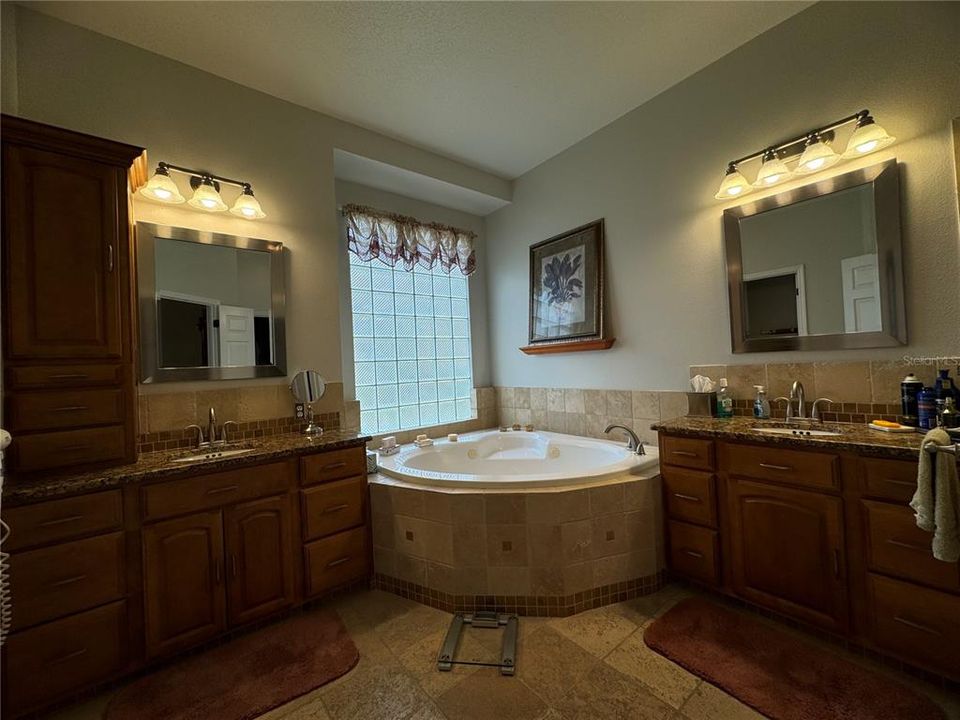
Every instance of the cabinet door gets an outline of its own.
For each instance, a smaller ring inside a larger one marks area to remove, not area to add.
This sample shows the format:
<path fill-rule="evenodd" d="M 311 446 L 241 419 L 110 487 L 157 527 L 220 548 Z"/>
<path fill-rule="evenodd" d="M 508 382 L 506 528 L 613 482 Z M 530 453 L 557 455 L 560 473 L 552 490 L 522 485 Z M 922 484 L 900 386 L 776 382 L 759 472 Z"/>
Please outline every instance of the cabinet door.
<path fill-rule="evenodd" d="M 217 635 L 226 626 L 223 556 L 222 522 L 220 511 L 202 513 L 145 526 L 143 531 L 146 643 L 147 655 L 152 658 L 196 644 Z"/>
<path fill-rule="evenodd" d="M 838 497 L 731 478 L 728 485 L 728 497 L 731 531 L 731 568 L 735 593 L 744 599 L 811 623 L 835 630 L 844 629 L 846 618 L 843 573 L 842 502 Z"/>
<path fill-rule="evenodd" d="M 115 166 L 7 143 L 3 148 L 3 228 L 6 301 L 15 311 L 9 313 L 5 352 L 8 358 L 118 358 L 122 356 L 121 280 L 121 253 L 125 253 L 126 204 L 119 202 L 126 189 L 123 170 Z"/>
<path fill-rule="evenodd" d="M 230 625 L 241 624 L 281 610 L 293 603 L 294 583 L 290 503 L 288 496 L 284 495 L 237 505 L 225 511 L 228 575 L 228 608 Z"/>

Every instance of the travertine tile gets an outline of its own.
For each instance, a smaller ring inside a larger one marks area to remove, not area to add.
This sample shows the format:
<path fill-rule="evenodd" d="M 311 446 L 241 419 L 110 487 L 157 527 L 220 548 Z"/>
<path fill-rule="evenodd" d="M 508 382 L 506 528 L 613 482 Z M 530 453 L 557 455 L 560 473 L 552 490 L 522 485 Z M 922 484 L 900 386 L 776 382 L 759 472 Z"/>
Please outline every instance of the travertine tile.
<path fill-rule="evenodd" d="M 515 412 L 515 422 L 519 423 L 520 425 L 525 426 L 531 423 L 532 419 L 532 411 L 529 409 L 517 409 Z"/>
<path fill-rule="evenodd" d="M 779 396 L 789 397 L 793 382 L 799 380 L 804 387 L 806 398 L 811 402 L 819 396 L 812 363 L 785 363 L 781 364 L 767 364 L 767 398 L 772 401 Z"/>
<path fill-rule="evenodd" d="M 632 410 L 631 415 L 635 418 L 651 418 L 660 419 L 660 394 L 652 391 L 634 391 L 631 393 L 632 399 Z"/>
<path fill-rule="evenodd" d="M 867 402 L 867 398 L 872 398 L 870 374 L 870 364 L 866 360 L 857 362 L 820 362 L 814 363 L 814 374 L 818 396 L 830 398 L 838 402 Z M 810 400 L 815 399 L 808 394 Z"/>
<path fill-rule="evenodd" d="M 577 413 L 565 413 L 565 432 L 568 434 L 578 436 L 586 436 L 586 415 Z"/>
<path fill-rule="evenodd" d="M 239 413 L 239 395 L 237 389 L 229 389 L 225 390 L 201 390 L 196 393 L 196 410 L 194 422 L 206 428 L 209 410 L 212 406 L 216 413 L 218 426 L 227 420 L 237 420 Z"/>
<path fill-rule="evenodd" d="M 557 567 L 562 566 L 562 558 L 558 550 L 562 543 L 562 533 L 560 524 L 548 524 L 532 523 L 527 525 L 529 562 L 531 566 L 540 568 Z"/>
<path fill-rule="evenodd" d="M 643 630 L 639 629 L 632 634 L 606 658 L 605 662 L 621 672 L 642 682 L 654 696 L 675 708 L 680 708 L 699 684 L 699 678 L 647 647 L 642 638 Z"/>
<path fill-rule="evenodd" d="M 582 562 L 565 565 L 563 569 L 564 589 L 565 594 L 572 594 L 585 591 L 594 587 L 593 580 L 593 561 Z"/>
<path fill-rule="evenodd" d="M 756 393 L 754 385 L 768 385 L 766 365 L 758 364 L 746 364 L 742 365 L 727 365 L 727 371 L 728 389 L 734 399 L 752 399 Z"/>
<path fill-rule="evenodd" d="M 605 416 L 607 413 L 606 398 L 606 391 L 590 389 L 584 390 L 584 406 L 586 415 L 594 415 Z"/>
<path fill-rule="evenodd" d="M 546 429 L 553 432 L 564 433 L 566 432 L 566 423 L 567 413 L 563 412 L 559 412 L 547 411 L 547 418 Z"/>
<path fill-rule="evenodd" d="M 908 373 L 912 373 L 927 386 L 933 386 L 936 375 L 936 368 L 931 365 L 908 364 L 900 361 L 870 361 L 870 367 L 872 398 L 873 403 L 899 404 L 901 400 L 900 391 L 900 383 Z M 857 402 L 867 402 L 867 400 L 857 400 Z"/>
<path fill-rule="evenodd" d="M 566 565 L 592 559 L 592 522 L 588 520 L 580 520 L 561 524 L 561 552 L 564 564 Z"/>
<path fill-rule="evenodd" d="M 496 394 L 497 406 L 502 409 L 505 408 L 514 408 L 514 388 L 510 387 L 496 387 Z"/>
<path fill-rule="evenodd" d="M 489 524 L 512 524 L 523 523 L 527 521 L 526 494 L 515 493 L 517 494 L 484 494 L 485 514 L 485 521 Z"/>
<path fill-rule="evenodd" d="M 177 393 L 150 394 L 141 397 L 141 403 L 146 399 L 147 409 L 147 429 L 141 429 L 142 432 L 156 432 L 181 429 L 188 425 L 197 423 L 197 413 L 196 394 L 192 392 L 181 392 Z"/>
<path fill-rule="evenodd" d="M 583 414 L 585 410 L 583 390 L 579 389 L 569 389 L 564 389 L 564 411 L 567 413 L 574 413 Z"/>
<path fill-rule="evenodd" d="M 608 390 L 606 393 L 606 399 L 607 415 L 614 417 L 632 417 L 633 413 L 632 396 L 631 391 L 613 390 Z"/>
<path fill-rule="evenodd" d="M 590 512 L 592 516 L 604 515 L 614 513 L 622 512 L 624 504 L 624 484 L 620 482 L 616 483 L 588 489 L 590 506 Z"/>
<path fill-rule="evenodd" d="M 528 565 L 526 525 L 487 525 L 487 563 L 489 567 L 524 567 Z"/>
<path fill-rule="evenodd" d="M 564 571 L 562 567 L 530 567 L 530 592 L 532 595 L 553 596 L 563 596 L 568 594 L 564 586 Z"/>
<path fill-rule="evenodd" d="M 727 365 L 693 365 L 689 367 L 689 376 L 691 379 L 698 375 L 702 375 L 708 377 L 716 383 L 718 383 L 720 378 L 726 376 L 727 372 Z"/>
<path fill-rule="evenodd" d="M 625 518 L 622 512 L 612 514 L 592 517 L 592 554 L 594 559 L 625 553 L 629 548 L 629 540 L 626 529 Z"/>
<path fill-rule="evenodd" d="M 356 401 L 346 401 L 344 405 L 344 411 L 342 421 L 343 429 L 359 430 L 360 426 L 360 404 Z"/>
<path fill-rule="evenodd" d="M 511 678 L 504 678 L 492 669 L 485 668 L 469 675 L 437 698 L 436 702 L 447 718 L 456 718 L 462 720 L 536 720 L 548 709 L 542 700 L 522 682 L 516 682 Z"/>
<path fill-rule="evenodd" d="M 585 676 L 598 662 L 597 658 L 548 624 L 536 628 L 533 632 L 521 637 L 518 653 L 526 661 L 518 663 L 518 677 L 529 687 L 550 704 L 559 703 L 569 690 L 575 679 Z"/>
<path fill-rule="evenodd" d="M 547 406 L 546 408 L 548 412 L 556 412 L 561 413 L 565 412 L 565 405 L 564 390 L 559 388 L 547 388 Z"/>
<path fill-rule="evenodd" d="M 544 492 L 530 493 L 527 497 L 527 521 L 533 523 L 560 523 L 583 519 L 590 517 L 589 489 L 579 489 L 555 492 Z"/>
<path fill-rule="evenodd" d="M 536 411 L 545 411 L 548 409 L 547 404 L 547 388 L 530 388 L 530 409 Z"/>
<path fill-rule="evenodd" d="M 660 419 L 664 420 L 686 416 L 688 409 L 686 392 L 659 392 L 660 406 Z"/>
<path fill-rule="evenodd" d="M 680 709 L 681 718 L 688 720 L 715 720 L 719 718 L 726 720 L 764 720 L 764 716 L 709 683 L 702 681 L 697 686 Z"/>
<path fill-rule="evenodd" d="M 556 706 L 564 718 L 568 720 L 644 720 L 663 720 L 675 712 L 672 708 L 650 694 L 641 683 L 600 662 L 587 676 L 581 678 Z"/>
<path fill-rule="evenodd" d="M 451 521 L 455 524 L 476 524 L 484 522 L 484 496 L 480 494 L 455 493 L 451 495 Z"/>
<path fill-rule="evenodd" d="M 502 593 L 506 595 L 530 595 L 530 572 L 528 567 L 501 565 L 487 567 L 487 579 L 490 590 L 495 588 L 497 593 Z"/>
<path fill-rule="evenodd" d="M 518 409 L 530 409 L 530 389 L 525 387 L 514 388 L 514 407 Z"/>
<path fill-rule="evenodd" d="M 452 508 L 454 495 L 449 493 L 428 490 L 423 492 L 423 518 L 429 520 L 445 523 L 450 523 L 452 520 Z"/>

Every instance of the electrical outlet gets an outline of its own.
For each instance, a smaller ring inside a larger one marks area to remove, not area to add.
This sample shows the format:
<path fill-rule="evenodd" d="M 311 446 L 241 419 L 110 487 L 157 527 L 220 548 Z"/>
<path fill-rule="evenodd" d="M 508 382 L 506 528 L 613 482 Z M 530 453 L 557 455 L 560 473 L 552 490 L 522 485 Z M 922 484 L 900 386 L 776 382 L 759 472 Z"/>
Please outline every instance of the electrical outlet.
<path fill-rule="evenodd" d="M 295 403 L 295 418 L 298 420 L 304 420 L 306 416 L 305 413 L 305 403 Z"/>

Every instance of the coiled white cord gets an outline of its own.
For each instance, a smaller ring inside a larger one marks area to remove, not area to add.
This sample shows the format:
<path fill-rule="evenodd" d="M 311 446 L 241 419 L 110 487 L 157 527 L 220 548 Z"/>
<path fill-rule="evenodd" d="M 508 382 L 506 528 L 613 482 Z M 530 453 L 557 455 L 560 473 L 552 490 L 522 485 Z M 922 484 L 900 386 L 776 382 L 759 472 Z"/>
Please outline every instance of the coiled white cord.
<path fill-rule="evenodd" d="M 9 554 L 0 550 L 0 645 L 4 645 L 12 620 L 12 599 L 9 584 L 9 564 L 10 558 Z M 9 535 L 11 528 L 0 518 L 0 548 Z"/>

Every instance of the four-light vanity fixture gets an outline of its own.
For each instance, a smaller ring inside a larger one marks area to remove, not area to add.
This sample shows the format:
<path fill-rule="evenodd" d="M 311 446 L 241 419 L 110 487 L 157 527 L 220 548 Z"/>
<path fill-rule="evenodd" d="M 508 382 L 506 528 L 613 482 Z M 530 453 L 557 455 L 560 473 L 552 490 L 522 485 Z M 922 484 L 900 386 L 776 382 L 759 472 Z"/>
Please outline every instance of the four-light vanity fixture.
<path fill-rule="evenodd" d="M 868 110 L 864 109 L 854 114 L 781 143 L 750 154 L 729 163 L 725 175 L 715 198 L 719 200 L 728 200 L 746 194 L 754 189 L 770 187 L 786 180 L 793 176 L 816 173 L 844 160 L 852 159 L 885 148 L 896 140 L 874 121 Z M 837 154 L 831 147 L 835 129 L 851 123 L 857 123 L 843 154 Z M 763 162 L 752 185 L 739 170 L 741 164 L 758 158 Z M 797 165 L 791 170 L 786 163 L 798 158 Z"/>
<path fill-rule="evenodd" d="M 247 219 L 261 219 L 266 217 L 253 193 L 251 184 L 163 162 L 159 162 L 155 173 L 140 190 L 141 195 L 158 202 L 170 204 L 178 204 L 186 202 L 192 207 L 207 212 L 221 212 L 229 209 L 219 193 L 221 183 L 237 186 L 242 191 L 228 212 Z M 170 176 L 171 170 L 190 176 L 190 184 L 195 192 L 187 202 Z"/>

